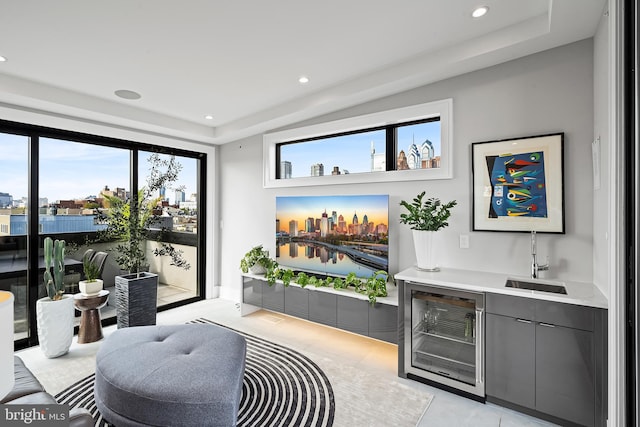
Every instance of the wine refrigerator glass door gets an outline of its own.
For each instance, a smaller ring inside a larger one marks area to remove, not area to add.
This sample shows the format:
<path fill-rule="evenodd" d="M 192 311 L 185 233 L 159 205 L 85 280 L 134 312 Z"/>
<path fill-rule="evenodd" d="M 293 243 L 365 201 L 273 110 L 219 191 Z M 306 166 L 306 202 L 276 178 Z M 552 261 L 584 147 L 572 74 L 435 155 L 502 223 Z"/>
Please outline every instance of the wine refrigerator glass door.
<path fill-rule="evenodd" d="M 405 344 L 411 348 L 405 348 L 405 364 L 407 371 L 426 379 L 476 395 L 484 396 L 482 327 L 482 318 L 484 302 L 484 294 L 467 292 L 414 284 L 407 284 L 405 291 L 408 298 L 404 300 L 410 304 L 411 321 L 405 325 Z"/>

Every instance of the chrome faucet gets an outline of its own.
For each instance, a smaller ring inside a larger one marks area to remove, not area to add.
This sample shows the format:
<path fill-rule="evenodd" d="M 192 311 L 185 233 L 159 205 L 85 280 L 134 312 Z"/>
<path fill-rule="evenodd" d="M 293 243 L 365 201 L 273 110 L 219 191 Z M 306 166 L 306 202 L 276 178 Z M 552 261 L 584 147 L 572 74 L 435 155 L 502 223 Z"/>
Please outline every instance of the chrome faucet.
<path fill-rule="evenodd" d="M 538 278 L 538 271 L 545 271 L 549 270 L 549 264 L 538 264 L 537 258 L 536 247 L 536 231 L 532 229 L 531 234 L 531 254 L 532 258 L 531 271 L 531 278 Z"/>

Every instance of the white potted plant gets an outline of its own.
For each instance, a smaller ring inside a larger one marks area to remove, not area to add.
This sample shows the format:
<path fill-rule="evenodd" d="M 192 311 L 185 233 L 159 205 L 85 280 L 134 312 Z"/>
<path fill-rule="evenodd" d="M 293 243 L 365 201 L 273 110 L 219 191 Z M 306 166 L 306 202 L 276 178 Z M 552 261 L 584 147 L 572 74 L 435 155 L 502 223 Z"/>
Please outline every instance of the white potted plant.
<path fill-rule="evenodd" d="M 65 267 L 64 263 L 65 251 L 65 240 L 53 240 L 48 236 L 44 241 L 44 258 L 45 264 L 44 283 L 48 296 L 36 301 L 36 315 L 40 348 L 47 358 L 54 358 L 66 354 L 70 347 L 73 335 L 74 308 L 72 295 L 64 295 L 64 279 Z"/>
<path fill-rule="evenodd" d="M 85 276 L 85 280 L 79 281 L 79 288 L 82 295 L 87 296 L 93 296 L 99 294 L 103 287 L 103 280 L 99 279 L 100 271 L 100 267 L 94 262 L 91 259 L 87 258 L 83 260 L 83 268 Z"/>
<path fill-rule="evenodd" d="M 278 266 L 277 263 L 269 257 L 269 253 L 261 244 L 250 249 L 241 260 L 240 267 L 244 274 L 250 272 L 253 274 L 264 274 Z"/>
<path fill-rule="evenodd" d="M 444 204 L 438 198 L 431 198 L 423 200 L 426 192 L 424 191 L 415 197 L 411 203 L 403 200 L 400 204 L 409 212 L 400 215 L 400 223 L 409 225 L 413 232 L 414 247 L 416 252 L 417 266 L 420 269 L 430 271 L 439 271 L 437 256 L 438 250 L 434 242 L 437 238 L 437 232 L 448 225 L 448 220 L 451 215 L 450 210 L 458 203 L 454 200 Z"/>

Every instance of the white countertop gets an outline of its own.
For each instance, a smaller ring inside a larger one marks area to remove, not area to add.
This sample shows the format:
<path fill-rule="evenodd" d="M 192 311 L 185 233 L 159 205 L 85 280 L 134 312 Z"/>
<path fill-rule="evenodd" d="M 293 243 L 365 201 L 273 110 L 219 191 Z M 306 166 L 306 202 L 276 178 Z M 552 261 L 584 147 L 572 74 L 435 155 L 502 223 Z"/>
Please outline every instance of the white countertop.
<path fill-rule="evenodd" d="M 562 294 L 505 287 L 507 278 L 518 279 L 526 281 L 531 279 L 525 276 L 520 276 L 498 273 L 481 272 L 477 271 L 443 268 L 437 272 L 422 271 L 412 267 L 394 275 L 395 279 L 470 291 L 495 293 L 532 298 L 543 300 L 601 308 L 608 308 L 608 300 L 600 290 L 592 283 L 576 282 L 560 280 L 552 280 L 565 286 L 567 294 Z"/>

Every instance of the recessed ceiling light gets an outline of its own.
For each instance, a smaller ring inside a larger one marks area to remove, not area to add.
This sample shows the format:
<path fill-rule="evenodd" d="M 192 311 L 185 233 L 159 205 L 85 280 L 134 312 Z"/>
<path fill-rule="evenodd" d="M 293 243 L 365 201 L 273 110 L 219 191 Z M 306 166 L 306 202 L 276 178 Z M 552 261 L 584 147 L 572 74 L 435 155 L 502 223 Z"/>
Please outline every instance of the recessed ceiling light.
<path fill-rule="evenodd" d="M 213 116 L 211 115 L 205 115 L 204 118 L 208 120 L 213 120 Z"/>
<path fill-rule="evenodd" d="M 300 84 L 305 84 L 309 82 L 309 78 L 305 76 L 301 76 L 298 80 Z"/>
<path fill-rule="evenodd" d="M 7 60 L 7 58 L 3 56 L 0 56 L 0 62 L 6 62 Z"/>
<path fill-rule="evenodd" d="M 136 100 L 141 98 L 141 96 L 139 93 L 129 90 L 118 90 L 114 91 L 115 95 L 121 98 L 131 100 Z"/>
<path fill-rule="evenodd" d="M 482 6 L 477 8 L 472 12 L 472 17 L 477 18 L 484 16 L 488 11 L 490 9 L 486 6 Z"/>

